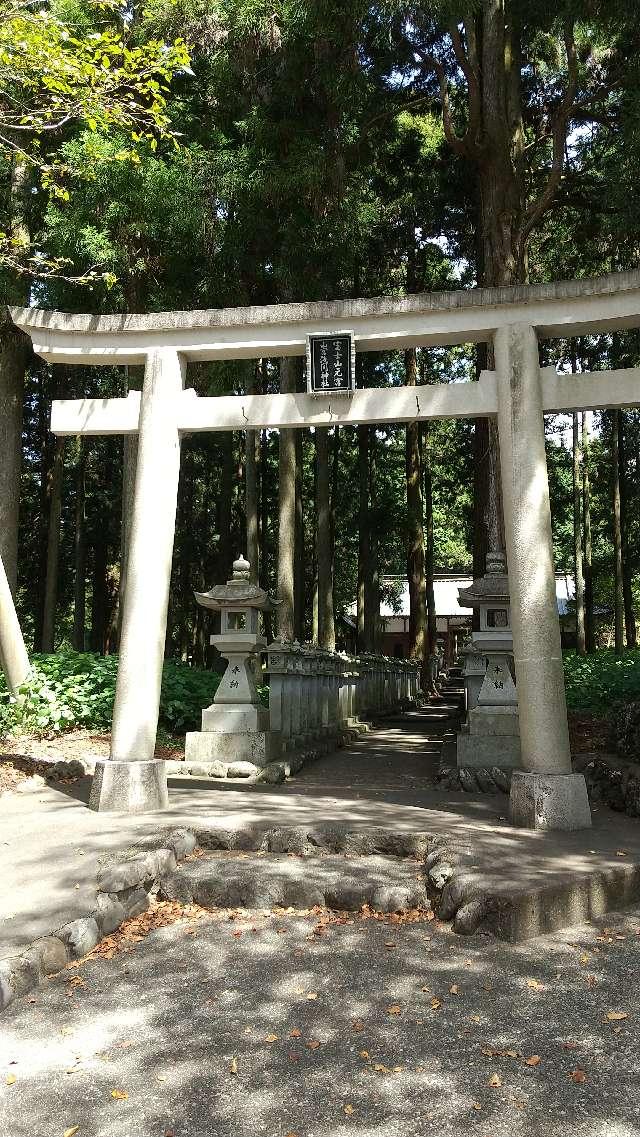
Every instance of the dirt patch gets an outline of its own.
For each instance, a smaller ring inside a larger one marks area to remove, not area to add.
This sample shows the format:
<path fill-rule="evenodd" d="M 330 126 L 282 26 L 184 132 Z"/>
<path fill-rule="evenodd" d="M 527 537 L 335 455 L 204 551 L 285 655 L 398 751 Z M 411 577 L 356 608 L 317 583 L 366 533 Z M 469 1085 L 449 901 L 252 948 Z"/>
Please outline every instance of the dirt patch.
<path fill-rule="evenodd" d="M 108 733 L 83 730 L 76 730 L 49 737 L 40 737 L 25 735 L 5 738 L 0 741 L 0 755 L 14 755 L 37 759 L 46 758 L 56 761 L 64 760 L 105 759 L 109 757 L 110 737 Z M 177 740 L 168 742 L 164 739 L 156 747 L 155 756 L 164 759 L 183 759 L 184 749 L 181 741 Z"/>
<path fill-rule="evenodd" d="M 615 740 L 610 720 L 585 712 L 579 712 L 573 711 L 568 714 L 571 749 L 573 755 L 597 752 L 615 753 Z"/>
<path fill-rule="evenodd" d="M 34 766 L 20 759 L 0 762 L 0 797 L 3 793 L 15 791 L 20 785 L 28 780 L 35 772 Z"/>

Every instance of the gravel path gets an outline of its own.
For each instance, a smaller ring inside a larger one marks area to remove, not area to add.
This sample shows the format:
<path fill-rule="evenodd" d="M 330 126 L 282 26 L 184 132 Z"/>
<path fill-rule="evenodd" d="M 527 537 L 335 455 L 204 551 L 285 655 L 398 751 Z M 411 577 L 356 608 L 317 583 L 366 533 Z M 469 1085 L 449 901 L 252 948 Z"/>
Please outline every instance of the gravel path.
<path fill-rule="evenodd" d="M 582 928 L 513 948 L 485 937 L 457 938 L 434 920 L 401 925 L 372 919 L 323 924 L 321 916 L 286 914 L 191 918 L 156 931 L 126 952 L 74 966 L 4 1014 L 0 1030 L 0 1137 L 62 1137 L 67 1129 L 81 1137 L 342 1137 L 420 1137 L 430 1133 L 492 1137 L 535 1134 L 550 1137 L 637 1137 L 640 1133 L 637 975 L 640 943 L 640 908 Z"/>

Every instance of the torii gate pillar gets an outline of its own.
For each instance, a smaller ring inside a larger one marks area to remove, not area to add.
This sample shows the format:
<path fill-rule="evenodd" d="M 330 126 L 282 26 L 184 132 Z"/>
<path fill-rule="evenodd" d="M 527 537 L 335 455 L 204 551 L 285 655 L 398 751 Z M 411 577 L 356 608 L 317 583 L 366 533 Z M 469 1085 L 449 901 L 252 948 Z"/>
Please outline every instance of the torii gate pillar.
<path fill-rule="evenodd" d="M 551 518 L 545 445 L 542 388 L 537 335 L 533 326 L 515 323 L 494 333 L 498 396 L 498 424 L 516 678 L 517 682 L 522 763 L 525 771 L 514 771 L 511 790 L 511 822 L 528 828 L 575 830 L 592 825 L 584 775 L 572 773 L 559 624 L 557 616 Z"/>
<path fill-rule="evenodd" d="M 89 804 L 92 809 L 136 813 L 165 808 L 168 804 L 166 765 L 154 756 L 161 687 L 180 465 L 180 440 L 174 404 L 182 391 L 185 371 L 185 359 L 172 348 L 152 349 L 147 358 L 140 408 L 138 456 L 119 663 L 112 730 L 110 759 L 97 763 Z"/>

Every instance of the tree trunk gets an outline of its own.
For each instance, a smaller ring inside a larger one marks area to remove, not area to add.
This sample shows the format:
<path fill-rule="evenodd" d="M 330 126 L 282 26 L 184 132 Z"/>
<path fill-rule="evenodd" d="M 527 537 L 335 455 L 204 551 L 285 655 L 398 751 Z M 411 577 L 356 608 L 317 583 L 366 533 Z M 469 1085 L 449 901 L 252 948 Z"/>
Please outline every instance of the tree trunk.
<path fill-rule="evenodd" d="M 318 606 L 318 642 L 320 647 L 331 651 L 335 650 L 335 633 L 333 587 L 332 539 L 329 451 L 329 428 L 315 428 L 316 462 L 316 542 Z"/>
<path fill-rule="evenodd" d="M 24 336 L 12 323 L 5 308 L 3 324 L 0 330 L 0 551 L 11 590 L 15 594 L 17 575 L 18 528 L 19 516 L 20 476 L 22 457 L 22 427 L 24 392 L 24 375 L 27 356 L 27 342 Z"/>
<path fill-rule="evenodd" d="M 374 427 L 365 427 L 369 433 L 368 454 L 368 484 L 369 518 L 368 527 L 369 537 L 365 564 L 364 583 L 364 634 L 366 650 L 374 653 L 378 650 L 380 627 L 380 590 L 377 528 L 375 522 L 376 498 L 376 436 Z"/>
<path fill-rule="evenodd" d="M 5 307 L 0 314 L 0 551 L 9 585 L 14 595 L 17 581 L 18 537 L 25 366 L 31 350 L 30 341 L 14 325 Z M 11 161 L 8 192 L 8 231 L 15 248 L 27 252 L 31 242 L 26 209 L 31 187 L 31 172 L 28 164 L 17 157 Z M 29 302 L 29 278 L 13 273 L 3 295 L 9 303 L 24 305 Z"/>
<path fill-rule="evenodd" d="M 582 492 L 583 514 L 584 549 L 583 569 L 585 585 L 585 640 L 587 653 L 592 654 L 596 651 L 594 600 L 593 593 L 591 512 L 590 497 L 590 475 L 589 471 L 590 453 L 590 442 L 587 412 L 582 411 L 581 415 L 582 455 Z"/>
<path fill-rule="evenodd" d="M 120 619 L 124 609 L 124 599 L 126 588 L 126 580 L 131 533 L 138 449 L 138 434 L 124 436 L 123 444 L 122 497 L 120 543 L 120 563 L 119 602 L 118 609 Z M 142 390 L 144 369 L 140 367 L 125 367 L 124 396 L 132 390 Z"/>
<path fill-rule="evenodd" d="M 304 512 L 303 489 L 303 453 L 304 431 L 299 429 L 295 432 L 295 456 L 296 462 L 295 485 L 295 555 L 294 570 L 295 574 L 294 591 L 294 619 L 295 637 L 299 642 L 303 642 L 305 638 L 305 609 L 306 589 L 305 556 Z"/>
<path fill-rule="evenodd" d="M 586 648 L 585 623 L 585 593 L 583 563 L 583 538 L 581 480 L 581 451 L 579 429 L 578 413 L 573 412 L 573 506 L 575 593 L 576 615 L 576 652 L 581 655 L 585 654 Z"/>
<path fill-rule="evenodd" d="M 58 573 L 60 538 L 60 527 L 62 503 L 62 490 L 64 466 L 64 438 L 56 438 L 49 492 L 49 513 L 44 601 L 41 650 L 47 654 L 54 651 L 55 625 L 55 615 L 58 586 Z"/>
<path fill-rule="evenodd" d="M 358 532 L 359 538 L 358 559 L 357 606 L 357 647 L 359 652 L 366 651 L 365 626 L 365 581 L 368 569 L 369 528 L 369 429 L 366 425 L 357 426 L 358 456 L 359 508 L 358 517 Z"/>
<path fill-rule="evenodd" d="M 231 577 L 233 559 L 242 550 L 234 550 L 232 543 L 232 504 L 234 473 L 233 432 L 223 432 L 220 437 L 221 451 L 221 472 L 219 488 L 217 520 L 218 528 L 218 547 L 214 577 L 217 583 L 223 584 Z"/>
<path fill-rule="evenodd" d="M 417 421 L 407 424 L 405 436 L 406 489 L 407 511 L 407 571 L 409 591 L 409 657 L 422 662 L 422 671 L 427 654 L 427 621 L 423 509 L 420 425 Z M 415 386 L 417 382 L 417 360 L 415 347 L 405 350 L 405 377 L 407 386 Z"/>
<path fill-rule="evenodd" d="M 108 560 L 107 540 L 106 533 L 102 528 L 98 527 L 93 547 L 92 597 L 90 647 L 93 652 L 104 654 L 107 628 L 108 612 L 107 566 Z"/>
<path fill-rule="evenodd" d="M 256 584 L 260 578 L 259 504 L 260 437 L 260 432 L 255 430 L 246 430 L 245 435 L 245 502 L 246 524 L 246 556 L 251 565 L 251 580 Z M 248 394 L 256 394 L 259 388 L 258 376 L 261 365 L 258 363 L 248 386 Z"/>
<path fill-rule="evenodd" d="M 78 440 L 78 453 L 76 469 L 75 530 L 74 537 L 74 611 L 72 643 L 75 650 L 81 652 L 85 650 L 86 597 L 86 572 L 87 550 L 85 508 L 85 492 L 87 453 L 87 439 L 81 435 Z"/>
<path fill-rule="evenodd" d="M 637 636 L 632 587 L 632 570 L 629 546 L 628 486 L 625 437 L 625 415 L 624 411 L 618 411 L 618 443 L 621 525 L 624 616 L 626 643 L 628 648 L 635 647 L 637 643 Z"/>
<path fill-rule="evenodd" d="M 614 567 L 615 571 L 614 600 L 614 646 L 616 654 L 621 654 L 624 649 L 624 610 L 622 536 L 620 491 L 620 476 L 618 443 L 619 433 L 619 411 L 615 410 L 609 412 L 611 431 L 612 488 L 613 506 Z"/>
<path fill-rule="evenodd" d="M 437 642 L 437 621 L 434 586 L 434 575 L 435 567 L 434 544 L 433 503 L 430 446 L 430 424 L 426 422 L 423 425 L 423 438 L 422 457 L 424 508 L 425 514 L 425 575 L 427 618 L 427 666 L 425 670 L 425 679 L 428 683 L 428 657 L 432 652 Z"/>
<path fill-rule="evenodd" d="M 268 477 L 269 465 L 268 461 L 269 453 L 269 437 L 266 430 L 262 432 L 260 447 L 260 579 L 261 586 L 268 592 L 270 583 L 269 574 L 271 562 L 271 546 L 269 520 L 269 482 Z M 263 614 L 265 634 L 269 643 L 273 638 L 273 622 L 271 613 L 267 612 Z"/>
<path fill-rule="evenodd" d="M 278 609 L 278 630 L 280 638 L 291 643 L 295 637 L 295 573 L 296 519 L 296 452 L 295 429 L 280 429 L 279 438 L 279 511 L 277 596 L 281 602 Z M 297 363 L 295 358 L 285 357 L 280 361 L 280 389 L 282 393 L 294 393 L 297 386 Z"/>

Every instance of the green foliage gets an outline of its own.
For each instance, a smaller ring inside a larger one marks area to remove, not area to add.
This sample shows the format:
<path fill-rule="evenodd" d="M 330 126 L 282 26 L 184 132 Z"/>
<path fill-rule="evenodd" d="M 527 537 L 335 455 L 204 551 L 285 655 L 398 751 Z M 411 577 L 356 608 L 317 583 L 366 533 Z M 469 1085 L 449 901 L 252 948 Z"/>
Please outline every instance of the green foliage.
<path fill-rule="evenodd" d="M 181 37 L 170 43 L 155 37 L 136 43 L 123 5 L 117 0 L 92 0 L 75 10 L 73 4 L 52 2 L 35 5 L 23 0 L 6 0 L 1 4 L 0 39 L 0 160 L 19 174 L 23 195 L 30 180 L 34 190 L 41 187 L 54 199 L 69 201 L 68 176 L 91 178 L 94 162 L 73 164 L 72 157 L 59 149 L 71 129 L 80 127 L 98 135 L 118 131 L 122 133 L 121 144 L 112 160 L 139 163 L 139 146 L 155 151 L 162 137 L 177 142 L 169 120 L 167 97 L 176 72 L 189 70 L 189 52 Z M 14 207 L 5 231 L 0 232 L 0 265 L 16 273 L 25 272 L 40 278 L 68 276 L 68 261 L 52 259 L 31 243 L 29 233 L 16 220 Z"/>
<path fill-rule="evenodd" d="M 34 655 L 32 677 L 23 685 L 15 699 L 10 699 L 0 671 L 0 732 L 51 734 L 79 727 L 105 731 L 110 727 L 117 674 L 118 656 L 102 657 L 96 654 L 62 650 L 53 655 Z M 201 710 L 211 702 L 220 678 L 214 673 L 169 660 L 164 664 L 160 712 L 160 726 L 174 733 L 199 728 Z"/>
<path fill-rule="evenodd" d="M 608 649 L 603 649 L 592 655 L 579 656 L 574 652 L 567 652 L 564 657 L 565 684 L 568 708 L 575 710 L 587 710 L 599 713 L 611 713 L 617 703 L 627 703 L 640 698 L 640 649 L 630 649 L 620 656 Z"/>

